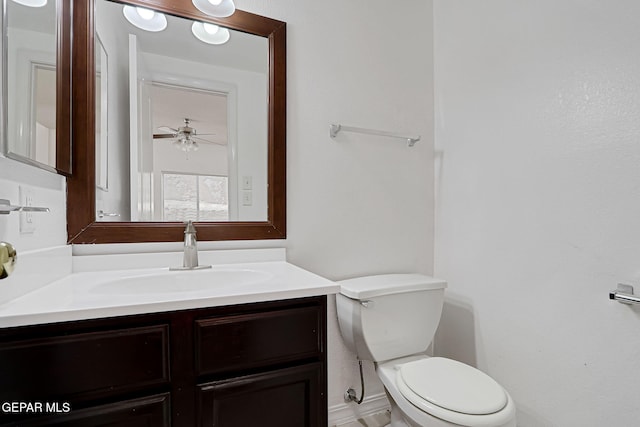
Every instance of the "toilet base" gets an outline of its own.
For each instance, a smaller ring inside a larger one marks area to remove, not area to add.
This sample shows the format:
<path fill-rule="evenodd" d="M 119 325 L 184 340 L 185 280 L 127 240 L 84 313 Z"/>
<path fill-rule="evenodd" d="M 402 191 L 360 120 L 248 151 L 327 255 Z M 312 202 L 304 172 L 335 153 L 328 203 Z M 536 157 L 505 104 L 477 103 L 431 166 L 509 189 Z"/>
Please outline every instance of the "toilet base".
<path fill-rule="evenodd" d="M 398 406 L 391 395 L 390 395 L 386 389 L 384 389 L 390 403 L 391 409 L 390 411 L 391 415 L 391 423 L 384 427 L 451 427 L 455 425 L 442 420 L 432 417 L 431 416 L 428 424 L 421 425 L 414 422 L 413 420 L 405 418 L 402 410 Z"/>
<path fill-rule="evenodd" d="M 387 427 L 421 427 L 414 424 L 410 424 L 404 417 L 401 410 L 396 403 L 393 398 L 385 388 L 385 392 L 389 401 L 390 405 L 390 409 L 391 421 Z"/>

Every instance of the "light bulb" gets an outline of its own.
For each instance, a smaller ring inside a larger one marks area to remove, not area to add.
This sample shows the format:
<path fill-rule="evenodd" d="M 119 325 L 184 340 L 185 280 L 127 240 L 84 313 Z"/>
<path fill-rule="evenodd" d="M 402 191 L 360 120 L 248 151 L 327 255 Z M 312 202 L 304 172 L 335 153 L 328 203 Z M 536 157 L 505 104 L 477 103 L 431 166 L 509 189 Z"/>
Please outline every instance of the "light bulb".
<path fill-rule="evenodd" d="M 235 5 L 233 0 L 191 0 L 194 6 L 200 11 L 210 16 L 217 17 L 227 17 L 232 15 L 235 11 Z"/>
<path fill-rule="evenodd" d="M 141 18 L 145 20 L 149 20 L 153 19 L 155 15 L 154 11 L 149 9 L 140 7 L 136 7 L 136 10 L 138 14 Z"/>
<path fill-rule="evenodd" d="M 230 37 L 230 31 L 226 28 L 221 28 L 216 25 L 196 21 L 192 25 L 192 33 L 196 38 L 205 43 L 215 45 L 220 45 L 226 43 Z"/>
<path fill-rule="evenodd" d="M 167 26 L 167 20 L 164 14 L 156 12 L 148 8 L 136 7 L 125 5 L 123 8 L 123 13 L 126 19 L 133 25 L 139 28 L 147 31 L 156 32 L 164 30 Z"/>
<path fill-rule="evenodd" d="M 47 4 L 47 0 L 13 0 L 14 2 L 25 6 L 32 7 L 42 7 L 46 5 Z"/>
<path fill-rule="evenodd" d="M 213 24 L 207 23 L 203 23 L 204 30 L 205 30 L 207 34 L 212 35 L 216 34 L 219 30 L 219 26 Z"/>

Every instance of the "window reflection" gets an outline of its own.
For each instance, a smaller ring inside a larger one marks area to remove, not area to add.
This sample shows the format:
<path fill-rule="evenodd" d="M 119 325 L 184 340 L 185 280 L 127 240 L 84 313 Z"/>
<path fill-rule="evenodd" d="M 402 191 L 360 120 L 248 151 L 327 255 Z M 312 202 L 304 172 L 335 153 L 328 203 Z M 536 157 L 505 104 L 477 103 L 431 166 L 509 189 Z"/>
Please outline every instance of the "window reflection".
<path fill-rule="evenodd" d="M 220 176 L 185 174 L 163 173 L 163 220 L 168 221 L 228 221 L 229 217 L 228 190 L 228 177 Z"/>

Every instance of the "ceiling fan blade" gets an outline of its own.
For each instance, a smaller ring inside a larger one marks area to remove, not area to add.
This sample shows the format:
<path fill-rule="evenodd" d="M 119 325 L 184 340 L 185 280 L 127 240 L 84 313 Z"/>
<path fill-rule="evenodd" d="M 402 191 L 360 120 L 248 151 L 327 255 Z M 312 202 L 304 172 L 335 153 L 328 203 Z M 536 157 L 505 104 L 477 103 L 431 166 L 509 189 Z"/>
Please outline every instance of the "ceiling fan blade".
<path fill-rule="evenodd" d="M 157 127 L 158 130 L 162 130 L 167 132 L 176 133 L 178 132 L 178 129 L 173 128 L 166 126 L 161 126 Z"/>
<path fill-rule="evenodd" d="M 172 138 L 176 138 L 176 135 L 172 134 L 153 134 L 153 139 L 159 139 Z"/>
<path fill-rule="evenodd" d="M 213 141 L 202 138 L 198 135 L 199 136 L 191 136 L 191 139 L 196 140 L 201 143 L 213 144 L 222 146 L 226 146 L 227 144 L 220 142 Z"/>

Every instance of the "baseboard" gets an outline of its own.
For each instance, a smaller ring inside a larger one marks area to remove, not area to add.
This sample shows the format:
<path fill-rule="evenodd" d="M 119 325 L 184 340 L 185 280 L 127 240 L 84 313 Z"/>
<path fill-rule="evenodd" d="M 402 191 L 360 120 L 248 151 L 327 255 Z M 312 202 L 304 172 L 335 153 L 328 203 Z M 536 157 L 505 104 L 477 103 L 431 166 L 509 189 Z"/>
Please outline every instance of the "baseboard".
<path fill-rule="evenodd" d="M 328 425 L 333 426 L 348 423 L 370 415 L 382 412 L 389 409 L 389 404 L 385 393 L 382 393 L 366 397 L 360 406 L 353 402 L 335 405 L 328 408 Z"/>

